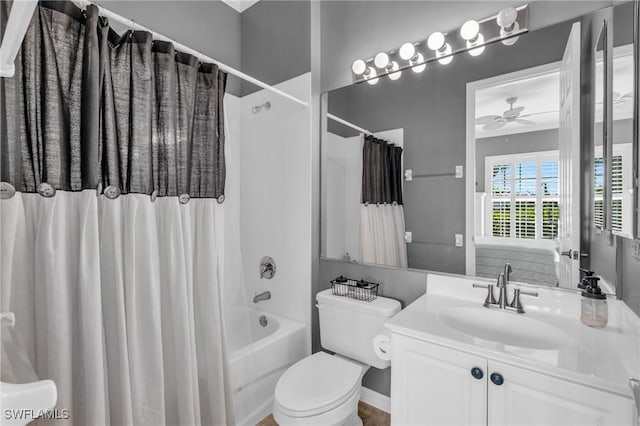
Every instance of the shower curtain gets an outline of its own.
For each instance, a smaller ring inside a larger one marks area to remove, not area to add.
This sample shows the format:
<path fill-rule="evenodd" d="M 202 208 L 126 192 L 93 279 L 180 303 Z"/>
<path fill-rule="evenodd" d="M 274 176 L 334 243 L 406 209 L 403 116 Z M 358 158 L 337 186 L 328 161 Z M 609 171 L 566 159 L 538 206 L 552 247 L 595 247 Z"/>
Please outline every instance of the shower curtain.
<path fill-rule="evenodd" d="M 369 263 L 385 265 L 407 267 L 407 250 L 404 238 L 405 230 L 402 194 L 402 148 L 383 140 L 367 135 L 363 142 L 363 171 L 362 175 L 360 235 L 361 241 L 361 258 L 364 263 Z"/>
<path fill-rule="evenodd" d="M 1 200 L 0 309 L 16 313 L 16 328 L 40 379 L 53 379 L 58 389 L 58 409 L 69 409 L 69 419 L 55 420 L 51 424 L 186 425 L 198 424 L 217 425 L 234 423 L 227 372 L 221 294 L 224 230 L 225 143 L 223 99 L 227 76 L 212 64 L 199 64 L 196 58 L 173 50 L 172 44 L 151 40 L 150 33 L 130 31 L 119 37 L 91 5 L 84 13 L 69 2 L 40 2 L 18 57 L 16 77 L 0 80 L 2 124 L 2 183 L 13 185 L 18 191 L 13 197 Z"/>

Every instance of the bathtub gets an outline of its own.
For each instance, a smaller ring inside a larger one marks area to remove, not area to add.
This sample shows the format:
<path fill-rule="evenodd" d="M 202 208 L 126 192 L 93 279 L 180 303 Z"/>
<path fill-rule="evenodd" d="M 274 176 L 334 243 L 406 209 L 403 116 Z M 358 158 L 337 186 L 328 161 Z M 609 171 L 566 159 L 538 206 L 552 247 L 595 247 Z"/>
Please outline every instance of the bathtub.
<path fill-rule="evenodd" d="M 244 324 L 241 329 L 235 329 L 233 320 L 229 325 L 229 344 L 230 350 L 229 363 L 236 425 L 255 425 L 272 411 L 273 396 L 276 384 L 279 378 L 288 367 L 307 355 L 305 348 L 305 324 L 287 319 L 268 313 L 250 310 L 248 326 L 245 320 L 234 324 Z M 266 325 L 259 320 L 262 316 L 266 317 Z"/>

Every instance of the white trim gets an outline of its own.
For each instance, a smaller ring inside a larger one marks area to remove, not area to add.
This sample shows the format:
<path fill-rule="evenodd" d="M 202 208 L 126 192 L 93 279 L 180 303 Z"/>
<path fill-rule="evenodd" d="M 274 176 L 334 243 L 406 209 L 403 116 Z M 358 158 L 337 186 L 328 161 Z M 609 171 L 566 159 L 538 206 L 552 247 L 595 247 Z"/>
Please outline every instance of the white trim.
<path fill-rule="evenodd" d="M 531 77 L 560 71 L 560 62 L 555 62 L 523 70 L 492 77 L 485 79 L 467 83 L 466 88 L 466 158 L 465 201 L 465 269 L 466 275 L 475 276 L 474 216 L 475 212 L 474 206 L 476 174 L 475 101 L 475 94 L 477 90 Z"/>
<path fill-rule="evenodd" d="M 240 13 L 244 12 L 246 10 L 258 2 L 260 0 L 222 0 L 222 1 L 235 10 Z"/>
<path fill-rule="evenodd" d="M 0 77 L 13 77 L 15 70 L 14 62 L 28 27 L 33 15 L 38 2 L 37 0 L 24 0 L 20 1 L 14 1 L 10 10 L 6 26 L 4 37 L 0 46 Z"/>
<path fill-rule="evenodd" d="M 391 403 L 390 397 L 377 392 L 363 386 L 361 389 L 360 401 L 372 406 L 387 413 L 390 413 L 390 401 Z"/>

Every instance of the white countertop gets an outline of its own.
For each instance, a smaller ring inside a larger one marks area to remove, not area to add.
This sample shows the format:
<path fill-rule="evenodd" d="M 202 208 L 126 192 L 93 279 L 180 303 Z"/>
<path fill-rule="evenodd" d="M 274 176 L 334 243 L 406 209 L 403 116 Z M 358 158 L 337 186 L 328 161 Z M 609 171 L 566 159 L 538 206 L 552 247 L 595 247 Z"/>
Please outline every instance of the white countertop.
<path fill-rule="evenodd" d="M 640 319 L 621 301 L 611 298 L 607 300 L 609 312 L 608 326 L 601 329 L 592 328 L 580 323 L 580 296 L 578 292 L 545 288 L 534 288 L 539 294 L 538 298 L 520 296 L 526 314 L 508 313 L 514 315 L 523 315 L 553 325 L 568 335 L 569 343 L 560 349 L 548 350 L 527 349 L 484 340 L 465 334 L 447 326 L 438 319 L 439 313 L 450 308 L 467 307 L 481 307 L 488 290 L 480 288 L 471 288 L 474 282 L 488 282 L 478 278 L 429 275 L 426 294 L 415 301 L 386 323 L 387 328 L 396 333 L 456 349 L 498 361 L 584 384 L 631 398 L 632 394 L 628 382 L 630 377 L 640 378 Z M 510 284 L 511 292 L 514 287 L 523 287 L 517 284 Z"/>

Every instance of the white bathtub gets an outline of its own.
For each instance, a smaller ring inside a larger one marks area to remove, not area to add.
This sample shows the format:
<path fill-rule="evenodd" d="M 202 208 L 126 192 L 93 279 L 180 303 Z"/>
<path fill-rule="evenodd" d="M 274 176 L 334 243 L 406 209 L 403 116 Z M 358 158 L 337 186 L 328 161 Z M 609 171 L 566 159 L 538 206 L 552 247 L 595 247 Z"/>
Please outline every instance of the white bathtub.
<path fill-rule="evenodd" d="M 235 420 L 237 425 L 254 425 L 271 412 L 275 386 L 282 373 L 291 365 L 306 356 L 305 345 L 305 325 L 301 323 L 259 311 L 249 311 L 249 321 L 248 330 L 234 329 L 234 322 L 229 323 L 230 369 L 234 401 Z M 263 327 L 260 323 L 260 318 L 263 314 L 267 319 L 267 325 Z M 239 321 L 235 324 L 245 324 L 242 328 L 246 327 L 246 321 Z"/>

